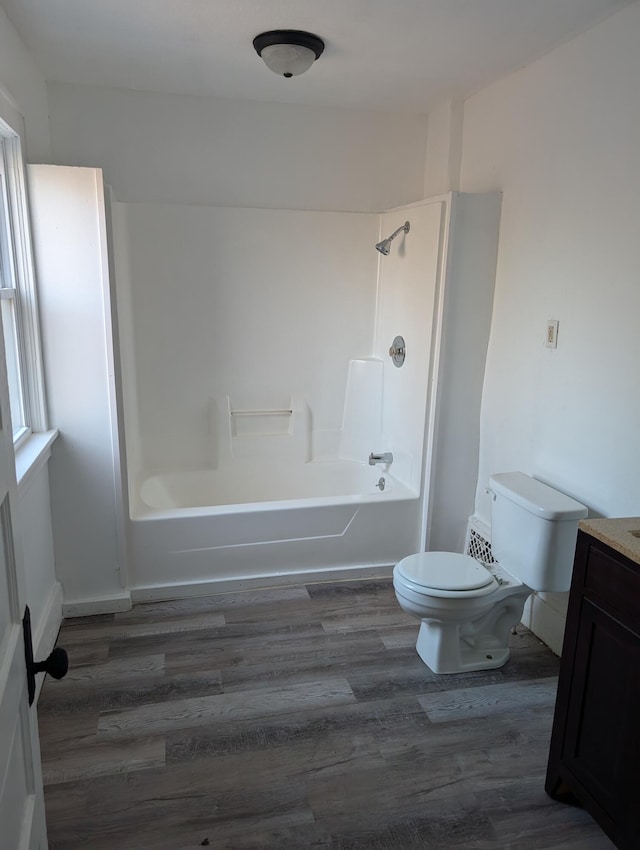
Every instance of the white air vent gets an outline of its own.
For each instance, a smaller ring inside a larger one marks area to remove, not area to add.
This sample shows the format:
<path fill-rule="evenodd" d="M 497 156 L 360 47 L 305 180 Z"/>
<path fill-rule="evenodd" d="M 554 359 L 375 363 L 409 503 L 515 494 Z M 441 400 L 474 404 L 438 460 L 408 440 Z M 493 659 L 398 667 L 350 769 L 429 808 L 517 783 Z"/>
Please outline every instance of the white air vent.
<path fill-rule="evenodd" d="M 467 554 L 484 564 L 489 564 L 495 562 L 491 549 L 490 536 L 490 532 L 487 526 L 475 517 L 473 516 L 469 518 L 465 548 L 465 554 Z"/>

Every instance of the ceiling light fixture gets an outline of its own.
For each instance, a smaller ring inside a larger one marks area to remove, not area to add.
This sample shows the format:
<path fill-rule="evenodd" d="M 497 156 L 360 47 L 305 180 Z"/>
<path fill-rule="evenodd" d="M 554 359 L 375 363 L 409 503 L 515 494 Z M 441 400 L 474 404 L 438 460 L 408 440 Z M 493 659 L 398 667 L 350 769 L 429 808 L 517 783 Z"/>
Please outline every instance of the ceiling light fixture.
<path fill-rule="evenodd" d="M 253 41 L 254 48 L 270 70 L 277 74 L 288 78 L 302 74 L 309 69 L 315 60 L 319 58 L 324 49 L 324 42 L 317 36 L 307 32 L 295 30 L 275 30 L 262 33 L 255 37 Z"/>

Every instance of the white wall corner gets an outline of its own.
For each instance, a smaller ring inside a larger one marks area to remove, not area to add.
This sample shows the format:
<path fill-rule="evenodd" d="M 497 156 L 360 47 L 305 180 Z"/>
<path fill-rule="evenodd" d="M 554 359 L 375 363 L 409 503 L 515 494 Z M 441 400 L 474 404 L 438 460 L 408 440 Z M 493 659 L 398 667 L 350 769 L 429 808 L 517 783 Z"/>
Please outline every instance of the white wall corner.
<path fill-rule="evenodd" d="M 425 198 L 459 190 L 462 158 L 464 105 L 463 100 L 449 100 L 430 113 L 427 118 L 427 138 L 423 192 Z"/>
<path fill-rule="evenodd" d="M 432 123 L 433 120 L 431 114 L 425 115 L 425 128 L 424 151 L 424 161 L 422 174 L 423 178 L 422 198 L 428 198 L 429 181 L 430 155 L 429 145 Z"/>
<path fill-rule="evenodd" d="M 24 125 L 24 131 L 20 128 L 26 160 L 32 162 L 48 162 L 51 158 L 51 139 L 49 121 L 49 109 L 45 79 L 4 9 L 0 9 L 0 102 L 0 113 L 6 121 L 8 117 L 4 110 L 5 106 L 20 116 L 19 123 Z M 20 129 L 10 117 L 8 122 L 15 130 Z"/>
<path fill-rule="evenodd" d="M 449 185 L 447 190 L 454 191 L 460 191 L 460 186 L 463 143 L 464 101 L 460 100 L 450 102 L 450 121 L 449 144 L 448 169 Z"/>

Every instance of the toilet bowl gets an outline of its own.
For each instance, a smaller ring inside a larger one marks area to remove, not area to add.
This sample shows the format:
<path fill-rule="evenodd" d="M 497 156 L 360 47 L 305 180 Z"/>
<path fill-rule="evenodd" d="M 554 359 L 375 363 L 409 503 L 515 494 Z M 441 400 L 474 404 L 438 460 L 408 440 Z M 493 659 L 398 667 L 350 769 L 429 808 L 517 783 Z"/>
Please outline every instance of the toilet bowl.
<path fill-rule="evenodd" d="M 491 514 L 492 553 L 497 562 L 485 565 L 468 555 L 446 552 L 422 552 L 404 558 L 393 569 L 393 584 L 398 601 L 402 609 L 421 620 L 416 646 L 419 656 L 434 673 L 456 673 L 501 667 L 509 658 L 508 642 L 511 629 L 520 622 L 526 600 L 532 592 L 569 590 L 579 520 L 587 515 L 586 507 L 565 494 L 522 472 L 509 472 L 491 475 L 487 492 L 492 497 Z"/>
<path fill-rule="evenodd" d="M 468 555 L 446 552 L 423 552 L 406 557 L 395 566 L 393 573 L 393 585 L 400 607 L 422 621 L 415 648 L 423 661 L 434 673 L 454 673 L 501 667 L 509 658 L 508 642 L 510 631 L 520 620 L 524 606 L 531 590 L 496 564 L 486 567 Z"/>

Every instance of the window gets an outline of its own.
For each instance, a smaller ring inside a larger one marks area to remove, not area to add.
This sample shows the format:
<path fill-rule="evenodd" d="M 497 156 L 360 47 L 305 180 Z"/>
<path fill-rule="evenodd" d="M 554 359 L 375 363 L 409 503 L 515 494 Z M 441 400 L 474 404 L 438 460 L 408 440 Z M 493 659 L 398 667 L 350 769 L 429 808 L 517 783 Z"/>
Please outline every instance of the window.
<path fill-rule="evenodd" d="M 20 137 L 0 119 L 0 310 L 7 367 L 14 445 L 18 446 L 33 431 L 41 431 L 46 429 L 42 376 L 33 267 Z"/>

